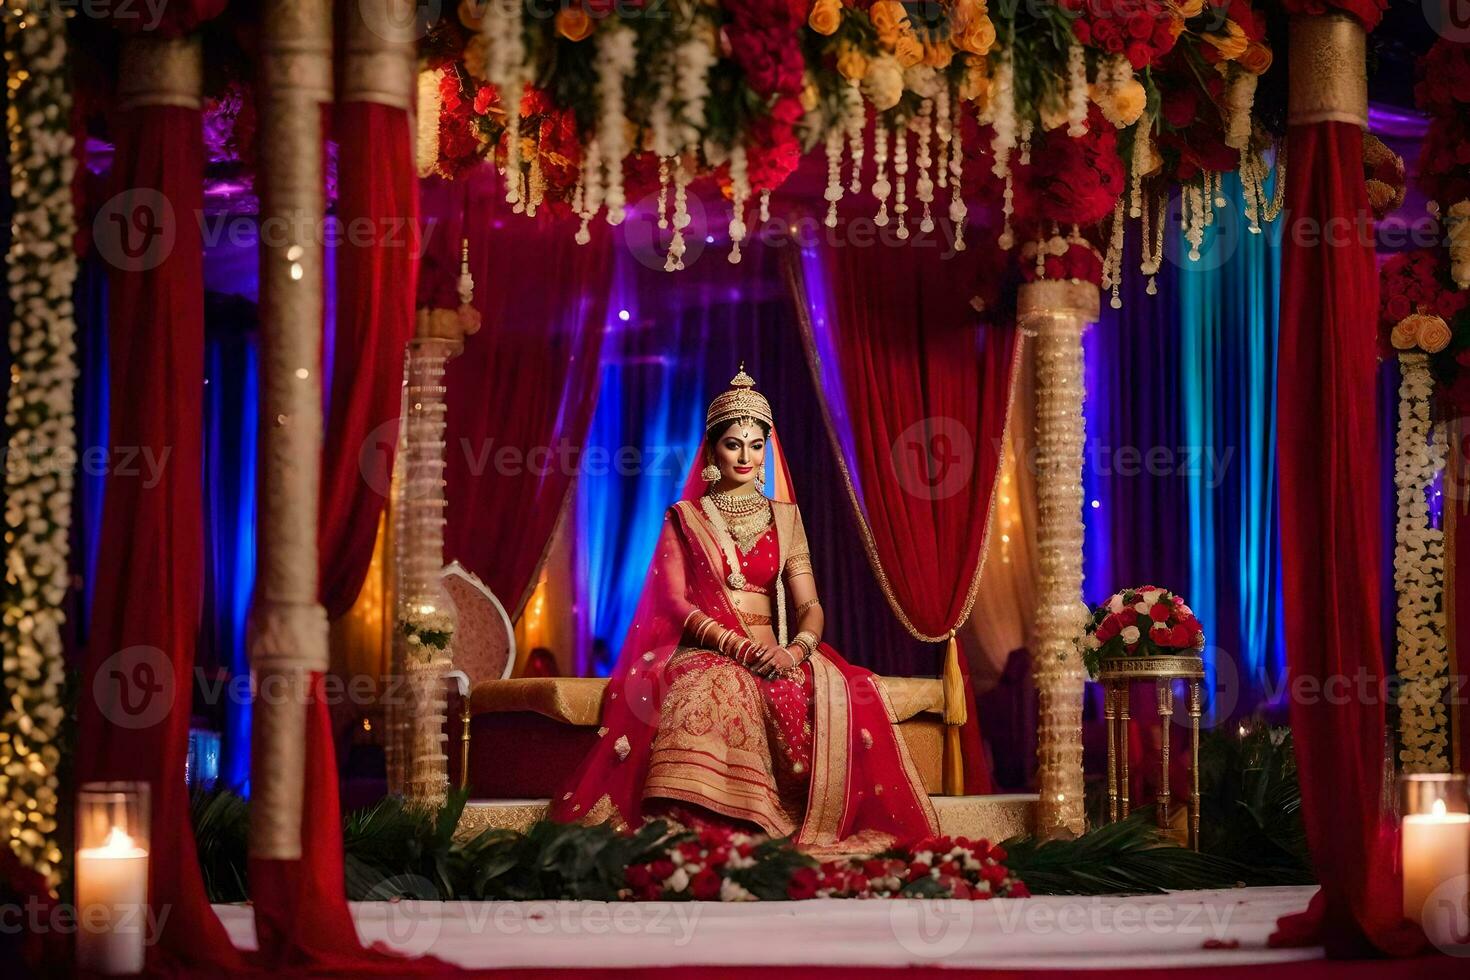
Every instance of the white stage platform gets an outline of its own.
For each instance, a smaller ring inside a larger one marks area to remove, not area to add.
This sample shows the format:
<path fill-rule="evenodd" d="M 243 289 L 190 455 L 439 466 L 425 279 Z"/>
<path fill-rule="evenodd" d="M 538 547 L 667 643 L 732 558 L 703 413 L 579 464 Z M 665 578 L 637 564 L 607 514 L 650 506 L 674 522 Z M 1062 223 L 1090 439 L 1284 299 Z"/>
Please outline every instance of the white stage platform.
<path fill-rule="evenodd" d="M 1269 949 L 1265 945 L 1278 917 L 1304 909 L 1316 887 L 1276 887 L 1184 892 L 1158 896 L 1089 898 L 1053 897 L 978 902 L 817 900 L 785 903 L 428 902 L 354 903 L 352 909 L 361 938 L 411 953 L 428 953 L 466 968 L 555 968 L 807 965 L 869 967 L 933 966 L 1005 969 L 1119 969 L 1248 965 L 1320 958 L 1321 949 Z M 244 905 L 215 906 L 233 941 L 242 948 L 254 948 L 252 911 Z"/>

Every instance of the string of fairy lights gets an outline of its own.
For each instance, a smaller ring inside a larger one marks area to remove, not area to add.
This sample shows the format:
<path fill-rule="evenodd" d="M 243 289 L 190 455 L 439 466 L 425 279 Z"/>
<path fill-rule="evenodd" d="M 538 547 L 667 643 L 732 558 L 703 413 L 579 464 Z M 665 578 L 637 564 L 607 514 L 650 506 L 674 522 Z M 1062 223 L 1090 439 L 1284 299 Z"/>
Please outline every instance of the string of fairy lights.
<path fill-rule="evenodd" d="M 8 330 L 12 366 L 5 414 L 8 439 L 5 472 L 4 584 L 0 596 L 0 654 L 4 704 L 0 704 L 0 836 L 20 860 L 56 885 L 62 856 L 57 840 L 64 673 L 61 631 L 67 588 L 72 487 L 76 456 L 73 390 L 77 374 L 72 293 L 77 267 L 73 243 L 75 223 L 72 189 L 75 163 L 70 125 L 71 97 L 66 69 L 67 41 L 63 6 L 7 0 L 4 17 L 10 190 L 14 206 L 7 257 L 12 314 Z"/>

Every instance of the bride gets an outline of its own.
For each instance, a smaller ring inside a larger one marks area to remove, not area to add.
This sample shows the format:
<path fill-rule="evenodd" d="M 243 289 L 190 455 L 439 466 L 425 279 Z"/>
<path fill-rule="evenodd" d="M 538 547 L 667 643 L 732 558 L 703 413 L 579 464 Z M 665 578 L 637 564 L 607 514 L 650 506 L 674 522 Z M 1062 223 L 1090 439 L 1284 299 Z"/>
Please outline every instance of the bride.
<path fill-rule="evenodd" d="M 704 446 L 681 500 L 669 508 L 636 614 L 603 700 L 598 742 L 551 809 L 560 821 L 635 826 L 645 817 L 666 816 L 691 825 L 718 823 L 790 838 L 806 852 L 871 852 L 936 833 L 935 813 L 893 721 L 893 708 L 875 675 L 847 663 L 820 639 L 824 623 L 801 516 L 792 496 L 768 401 L 743 369 L 707 410 Z"/>

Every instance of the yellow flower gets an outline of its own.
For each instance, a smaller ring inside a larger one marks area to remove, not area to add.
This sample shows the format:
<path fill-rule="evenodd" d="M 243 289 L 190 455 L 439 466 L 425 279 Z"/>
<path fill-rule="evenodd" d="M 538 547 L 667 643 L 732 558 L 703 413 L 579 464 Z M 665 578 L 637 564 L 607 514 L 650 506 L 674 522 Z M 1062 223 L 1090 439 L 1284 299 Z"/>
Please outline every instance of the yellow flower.
<path fill-rule="evenodd" d="M 1273 60 L 1273 52 L 1267 45 L 1257 42 L 1251 42 L 1244 53 L 1238 57 L 1238 61 L 1242 68 L 1256 75 L 1263 75 L 1270 67 Z"/>
<path fill-rule="evenodd" d="M 1239 24 L 1228 19 L 1224 24 L 1223 33 L 1202 35 L 1202 39 L 1216 48 L 1223 60 L 1235 60 L 1241 56 L 1249 46 L 1250 41 Z"/>
<path fill-rule="evenodd" d="M 942 40 L 923 44 L 923 55 L 922 64 L 938 69 L 943 69 L 949 65 L 954 55 L 954 49 L 948 41 Z"/>
<path fill-rule="evenodd" d="M 963 33 L 977 20 L 986 16 L 987 4 L 982 0 L 955 0 L 951 9 L 950 26 L 953 33 L 957 35 Z"/>
<path fill-rule="evenodd" d="M 579 6 L 571 6 L 561 9 L 557 14 L 555 20 L 555 26 L 558 33 L 569 40 L 577 43 L 589 36 L 593 29 L 593 23 L 586 10 Z"/>
<path fill-rule="evenodd" d="M 846 79 L 860 81 L 864 78 L 868 71 L 869 62 L 867 57 L 860 49 L 848 42 L 842 42 L 839 46 L 836 67 L 839 73 Z"/>
<path fill-rule="evenodd" d="M 909 67 L 919 64 L 924 58 L 924 48 L 912 33 L 904 33 L 898 37 L 894 46 L 894 53 L 903 67 Z"/>
<path fill-rule="evenodd" d="M 903 94 L 903 70 L 896 58 L 889 55 L 883 55 L 869 61 L 867 73 L 863 80 L 863 92 L 878 111 L 890 109 L 898 103 Z"/>
<path fill-rule="evenodd" d="M 962 33 L 955 37 L 954 42 L 959 49 L 977 55 L 987 55 L 996 42 L 996 30 L 990 18 L 982 13 Z"/>
<path fill-rule="evenodd" d="M 818 87 L 814 79 L 808 74 L 805 79 L 804 85 L 799 100 L 804 112 L 810 112 L 816 108 L 820 100 L 820 95 Z"/>
<path fill-rule="evenodd" d="M 877 0 L 869 10 L 869 16 L 879 40 L 887 46 L 892 47 L 900 34 L 908 25 L 908 17 L 903 5 L 896 0 Z"/>
<path fill-rule="evenodd" d="M 1184 19 L 1189 19 L 1199 15 L 1203 11 L 1204 5 L 1204 0 L 1176 0 L 1173 6 Z"/>
<path fill-rule="evenodd" d="M 815 0 L 809 15 L 808 23 L 812 30 L 824 36 L 830 36 L 837 30 L 841 23 L 842 7 L 840 0 Z"/>
<path fill-rule="evenodd" d="M 1105 118 L 1117 128 L 1124 128 L 1131 125 L 1140 118 L 1147 102 L 1147 94 L 1142 84 L 1130 77 L 1122 81 L 1104 85 L 1092 85 L 1091 90 L 1091 98 L 1101 109 Z"/>

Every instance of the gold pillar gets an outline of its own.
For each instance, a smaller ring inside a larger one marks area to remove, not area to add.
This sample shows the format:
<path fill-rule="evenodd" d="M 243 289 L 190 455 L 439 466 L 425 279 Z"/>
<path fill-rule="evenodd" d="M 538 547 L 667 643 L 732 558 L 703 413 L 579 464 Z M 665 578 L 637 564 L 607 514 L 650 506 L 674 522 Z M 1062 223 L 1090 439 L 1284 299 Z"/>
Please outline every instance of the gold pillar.
<path fill-rule="evenodd" d="M 1082 753 L 1082 702 L 1085 674 L 1074 641 L 1086 618 L 1086 608 L 1082 601 L 1083 494 L 1081 475 L 1084 448 L 1082 335 L 1086 325 L 1099 317 L 1099 293 L 1095 284 L 1061 281 L 1039 281 L 1021 286 L 1018 299 L 1018 321 L 1023 331 L 1036 337 L 1036 382 L 1038 549 L 1039 582 L 1037 619 L 1032 664 L 1039 702 L 1037 834 L 1044 838 L 1080 835 L 1085 829 Z"/>
<path fill-rule="evenodd" d="M 317 530 L 320 459 L 323 428 L 320 374 L 323 297 L 322 227 L 324 198 L 320 105 L 332 97 L 330 0 L 264 0 L 258 97 L 260 120 L 260 304 L 262 335 L 262 413 L 259 571 L 251 620 L 250 657 L 256 680 L 249 847 L 252 858 L 299 860 L 310 674 L 328 669 L 327 618 L 318 600 Z"/>

